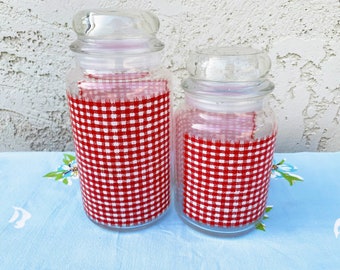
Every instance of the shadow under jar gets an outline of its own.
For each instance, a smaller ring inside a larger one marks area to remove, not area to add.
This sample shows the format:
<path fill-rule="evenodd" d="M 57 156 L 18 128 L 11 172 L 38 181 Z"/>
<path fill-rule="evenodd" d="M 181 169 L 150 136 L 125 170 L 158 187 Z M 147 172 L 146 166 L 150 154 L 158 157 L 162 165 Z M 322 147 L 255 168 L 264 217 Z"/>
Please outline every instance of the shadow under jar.
<path fill-rule="evenodd" d="M 76 67 L 69 73 L 67 94 L 78 167 L 84 209 L 89 218 L 96 223 L 107 228 L 122 230 L 139 228 L 153 223 L 164 215 L 169 206 L 170 198 L 170 103 L 169 74 L 160 67 L 161 51 L 164 46 L 155 36 L 159 28 L 159 21 L 153 14 L 144 11 L 128 10 L 83 10 L 74 16 L 73 26 L 78 38 L 71 46 L 71 50 L 75 53 Z"/>
<path fill-rule="evenodd" d="M 182 86 L 185 92 L 185 100 L 175 113 L 175 141 L 176 153 L 174 162 L 176 193 L 175 199 L 176 209 L 180 217 L 189 225 L 201 231 L 222 236 L 233 236 L 244 233 L 254 228 L 256 223 L 263 217 L 265 211 L 277 129 L 274 113 L 267 105 L 266 98 L 275 86 L 265 78 L 270 69 L 270 59 L 265 53 L 251 48 L 233 47 L 223 47 L 206 49 L 190 54 L 187 67 L 191 77 L 183 81 Z"/>

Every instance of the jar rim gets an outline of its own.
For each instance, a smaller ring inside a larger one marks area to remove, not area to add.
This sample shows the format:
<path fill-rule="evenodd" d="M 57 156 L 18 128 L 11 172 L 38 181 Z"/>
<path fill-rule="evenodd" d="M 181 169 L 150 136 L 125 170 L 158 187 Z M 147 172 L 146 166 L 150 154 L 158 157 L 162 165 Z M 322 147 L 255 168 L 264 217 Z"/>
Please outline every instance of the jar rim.
<path fill-rule="evenodd" d="M 272 92 L 274 88 L 274 84 L 269 80 L 265 80 L 241 82 L 225 82 L 211 81 L 201 80 L 193 78 L 188 78 L 182 81 L 181 85 L 185 92 L 194 95 L 199 95 L 204 96 L 207 98 L 211 97 L 215 97 L 227 99 L 244 99 L 261 97 L 267 95 Z"/>
<path fill-rule="evenodd" d="M 130 38 L 132 39 L 112 40 L 103 40 L 83 39 L 79 39 L 73 42 L 70 46 L 71 51 L 77 53 L 88 54 L 111 55 L 122 55 L 120 54 L 128 55 L 132 55 L 144 53 L 152 53 L 160 51 L 164 49 L 164 44 L 155 38 L 156 39 L 142 39 Z"/>

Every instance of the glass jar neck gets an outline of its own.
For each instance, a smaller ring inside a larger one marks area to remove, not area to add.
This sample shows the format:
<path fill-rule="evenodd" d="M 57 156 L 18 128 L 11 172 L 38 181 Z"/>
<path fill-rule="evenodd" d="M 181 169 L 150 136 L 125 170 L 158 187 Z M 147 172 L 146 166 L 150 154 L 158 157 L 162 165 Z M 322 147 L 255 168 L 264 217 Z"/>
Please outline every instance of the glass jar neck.
<path fill-rule="evenodd" d="M 266 80 L 254 82 L 222 82 L 200 81 L 192 79 L 187 79 L 181 84 L 185 91 L 185 99 L 187 103 L 194 107 L 205 111 L 229 113 L 242 113 L 262 110 L 264 105 L 264 101 L 268 94 L 272 92 L 274 86 L 271 82 Z"/>
<path fill-rule="evenodd" d="M 134 54 L 92 54 L 76 53 L 76 62 L 79 67 L 83 72 L 88 74 L 99 73 L 128 73 L 147 72 L 154 69 L 158 68 L 161 64 L 161 60 L 160 51 L 152 52 Z"/>
<path fill-rule="evenodd" d="M 248 99 L 243 99 L 223 98 L 219 98 L 217 99 L 206 96 L 201 95 L 199 96 L 186 93 L 185 98 L 186 103 L 196 108 L 200 109 L 204 111 L 212 112 L 231 113 L 241 113 L 254 112 L 262 110 L 264 102 L 265 97 L 256 98 Z"/>

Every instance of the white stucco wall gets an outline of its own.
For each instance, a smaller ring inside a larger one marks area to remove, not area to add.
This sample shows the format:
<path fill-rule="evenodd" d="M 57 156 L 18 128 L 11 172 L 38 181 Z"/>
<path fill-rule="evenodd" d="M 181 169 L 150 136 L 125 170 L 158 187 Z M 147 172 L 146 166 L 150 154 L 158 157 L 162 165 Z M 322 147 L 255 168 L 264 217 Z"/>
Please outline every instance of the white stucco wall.
<path fill-rule="evenodd" d="M 174 73 L 175 107 L 179 103 L 183 95 L 179 85 L 181 79 L 186 76 L 185 65 L 188 51 L 193 50 L 198 46 L 229 45 L 249 45 L 267 50 L 272 59 L 271 79 L 277 86 L 272 96 L 271 103 L 277 114 L 280 127 L 276 151 L 280 152 L 295 151 L 340 151 L 340 0 L 209 0 L 205 1 L 183 0 L 125 0 L 115 1 L 109 0 L 0 0 L 0 151 L 55 150 L 73 150 L 73 145 L 65 97 L 65 75 L 72 62 L 72 55 L 67 46 L 76 38 L 71 28 L 73 14 L 80 9 L 101 7 L 120 8 L 140 8 L 150 10 L 158 16 L 161 22 L 161 29 L 158 36 L 166 45 L 164 56 L 164 66 Z"/>

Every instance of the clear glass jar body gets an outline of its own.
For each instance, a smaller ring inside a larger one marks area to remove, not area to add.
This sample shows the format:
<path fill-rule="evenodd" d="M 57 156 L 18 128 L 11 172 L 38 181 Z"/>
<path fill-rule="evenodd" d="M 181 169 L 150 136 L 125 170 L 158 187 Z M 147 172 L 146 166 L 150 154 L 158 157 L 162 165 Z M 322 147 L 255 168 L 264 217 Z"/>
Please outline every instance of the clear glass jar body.
<path fill-rule="evenodd" d="M 232 236 L 246 232 L 254 228 L 256 223 L 262 218 L 265 211 L 277 128 L 275 117 L 273 112 L 267 105 L 265 96 L 272 90 L 273 85 L 267 81 L 249 82 L 217 82 L 190 78 L 184 81 L 185 98 L 184 102 L 175 113 L 175 134 L 176 156 L 174 161 L 176 193 L 175 199 L 176 209 L 179 215 L 186 223 L 199 230 L 207 233 L 219 235 Z"/>
<path fill-rule="evenodd" d="M 128 18 L 127 23 L 134 33 L 136 23 L 129 24 L 129 20 L 137 21 L 141 19 L 135 17 L 139 12 L 131 14 L 127 12 L 97 11 L 91 12 L 87 11 L 74 19 L 86 22 L 85 18 L 96 27 L 106 29 L 95 32 L 95 38 L 89 34 L 80 37 L 71 47 L 76 54 L 76 67 L 69 73 L 67 95 L 78 167 L 84 209 L 88 217 L 97 224 L 108 228 L 120 230 L 134 229 L 150 225 L 163 216 L 169 206 L 170 197 L 170 97 L 169 74 L 160 67 L 160 52 L 162 45 L 157 48 L 150 46 L 150 37 L 117 38 L 114 33 L 104 36 L 109 29 L 121 27 L 114 21 L 123 22 Z M 105 17 L 111 25 L 101 25 Z M 152 15 L 143 13 L 142 20 Z"/>

